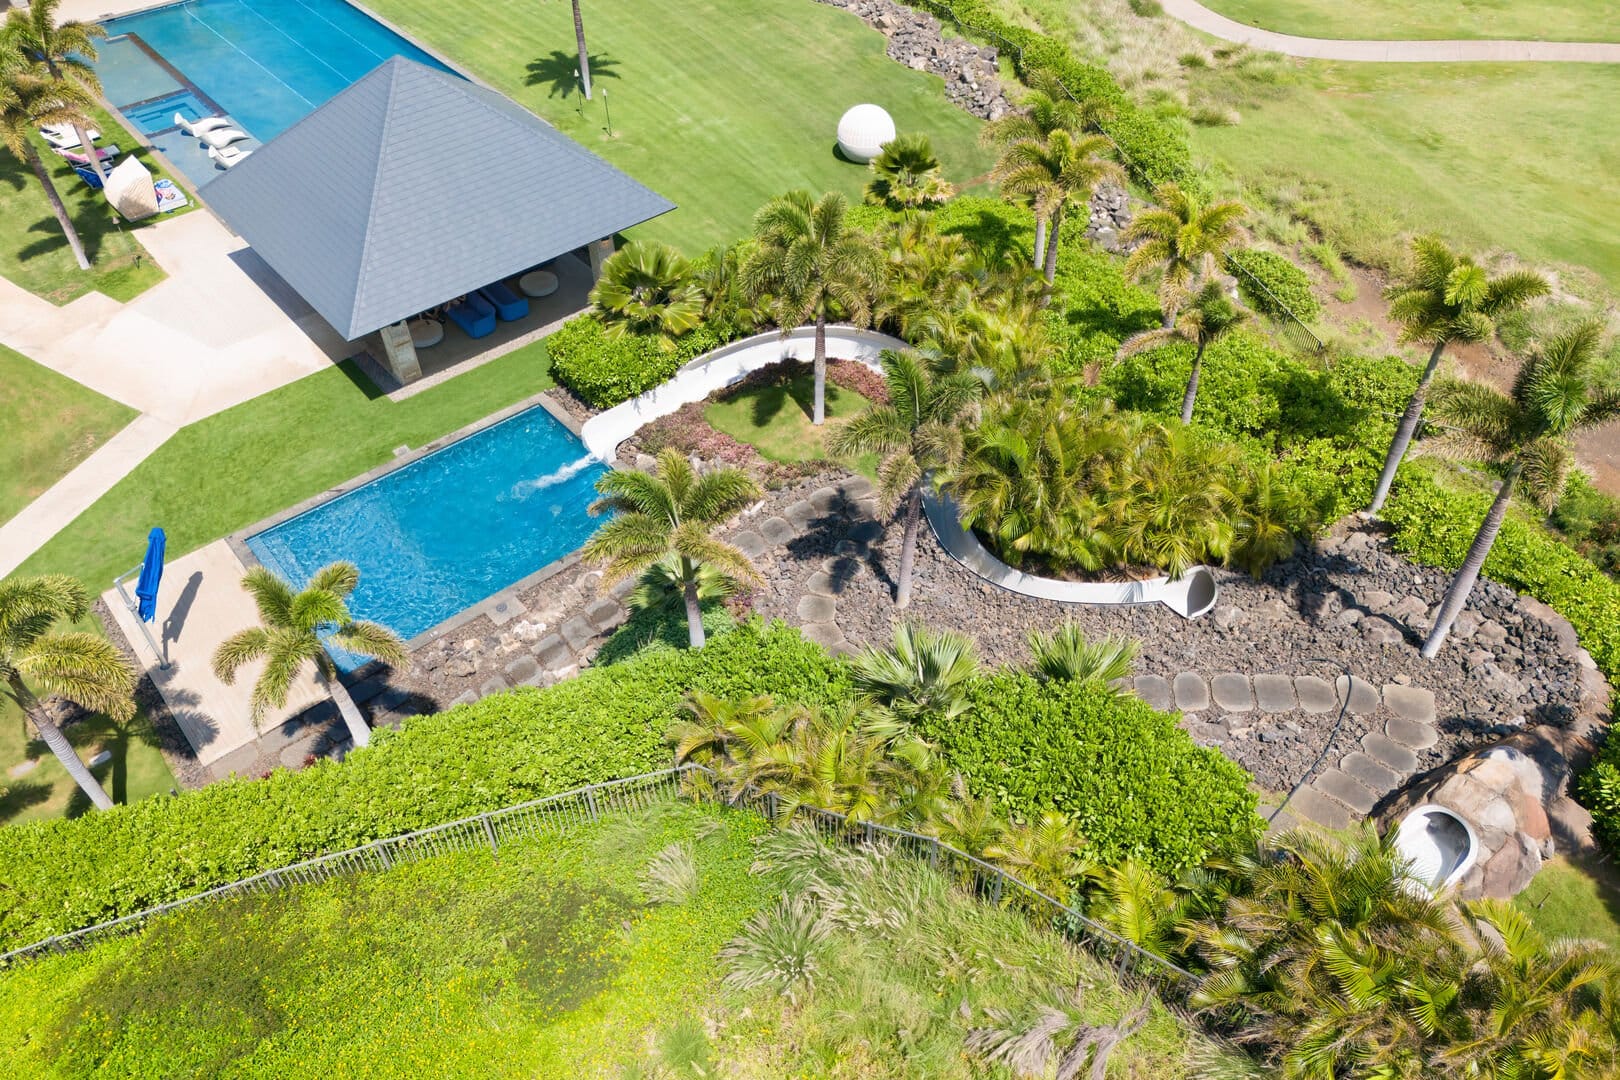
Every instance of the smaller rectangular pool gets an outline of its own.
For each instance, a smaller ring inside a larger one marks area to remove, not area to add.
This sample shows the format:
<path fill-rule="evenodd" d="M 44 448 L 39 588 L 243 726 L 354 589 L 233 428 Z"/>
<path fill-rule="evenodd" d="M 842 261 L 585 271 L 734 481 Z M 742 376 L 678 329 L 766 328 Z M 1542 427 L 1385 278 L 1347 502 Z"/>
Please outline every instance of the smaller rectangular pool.
<path fill-rule="evenodd" d="M 356 617 L 378 621 L 408 640 L 578 549 L 600 523 L 586 513 L 605 466 L 588 456 L 579 440 L 543 407 L 536 406 L 477 432 L 279 524 L 248 537 L 245 543 L 259 562 L 300 588 L 317 568 L 336 560 L 348 560 L 360 568 L 360 584 L 349 605 Z M 339 665 L 350 671 L 361 661 L 338 655 Z"/>

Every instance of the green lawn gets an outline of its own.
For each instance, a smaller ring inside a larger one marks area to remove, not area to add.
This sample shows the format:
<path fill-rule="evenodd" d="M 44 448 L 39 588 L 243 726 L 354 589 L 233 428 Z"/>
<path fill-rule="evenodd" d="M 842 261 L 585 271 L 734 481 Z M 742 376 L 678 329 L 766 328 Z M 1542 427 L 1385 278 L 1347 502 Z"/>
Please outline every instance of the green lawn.
<path fill-rule="evenodd" d="M 1549 935 L 1598 940 L 1620 950 L 1620 877 L 1611 865 L 1593 860 L 1575 860 L 1561 856 L 1547 863 L 1528 887 L 1515 898 L 1514 903 L 1530 914 L 1540 930 Z"/>
<path fill-rule="evenodd" d="M 813 404 L 813 375 L 804 375 L 745 390 L 724 400 L 706 405 L 704 417 L 717 430 L 755 447 L 762 456 L 774 461 L 792 463 L 827 458 L 824 445 L 827 426 L 817 427 L 811 423 Z M 826 416 L 829 423 L 855 416 L 871 404 L 864 396 L 828 382 L 825 389 Z M 868 454 L 854 459 L 850 465 L 870 477 L 875 473 L 876 455 Z"/>
<path fill-rule="evenodd" d="M 182 429 L 17 570 L 19 574 L 62 572 L 76 575 L 99 590 L 140 560 L 148 530 L 155 524 L 166 528 L 171 558 L 188 552 L 388 461 L 398 445 L 420 446 L 552 385 L 544 342 L 536 342 L 396 404 L 383 396 L 349 364 L 319 372 Z"/>
<path fill-rule="evenodd" d="M 31 733 L 20 710 L 8 701 L 0 704 L 0 826 L 62 816 L 76 816 L 89 810 L 91 806 L 55 758 Z M 156 745 L 144 714 L 139 716 L 123 725 L 102 716 L 93 716 L 66 729 L 81 759 L 88 762 L 104 749 L 112 753 L 111 761 L 92 770 L 115 802 L 131 802 L 154 795 L 168 793 L 176 782 Z M 6 772 L 32 759 L 40 763 L 22 776 L 11 778 Z"/>
<path fill-rule="evenodd" d="M 1514 39 L 1580 41 L 1620 41 L 1620 3 L 1615 0 L 1463 0 L 1459 3 L 1446 0 L 1360 0 L 1352 5 L 1332 0 L 1205 0 L 1205 6 L 1243 23 L 1278 32 L 1312 37 L 1386 39 Z"/>
<path fill-rule="evenodd" d="M 0 432 L 6 433 L 0 444 L 0 523 L 8 520 L 131 421 L 136 414 L 133 409 L 108 399 L 0 344 Z"/>
<path fill-rule="evenodd" d="M 517 6 L 489 0 L 448 4 L 427 0 L 370 0 L 374 10 L 548 120 L 578 141 L 677 203 L 680 209 L 636 231 L 694 252 L 744 233 L 755 210 L 770 197 L 793 188 L 836 189 L 858 198 L 868 171 L 834 157 L 836 123 L 846 108 L 863 101 L 878 102 L 891 112 L 899 129 L 927 132 L 953 181 L 986 174 L 993 157 L 975 142 L 980 122 L 945 101 L 940 78 L 912 71 L 885 56 L 885 38 L 848 13 L 807 0 L 695 0 L 675 8 L 649 0 L 587 5 L 584 16 L 597 90 L 596 101 L 584 103 L 573 86 L 577 62 L 570 4 L 561 1 Z M 606 131 L 606 110 L 611 109 L 612 137 Z"/>
<path fill-rule="evenodd" d="M 162 215 L 134 225 L 116 223 L 111 208 L 99 191 L 93 191 L 37 135 L 33 136 L 43 158 L 52 169 L 55 186 L 64 199 L 93 265 L 90 271 L 80 271 L 33 170 L 9 153 L 0 153 L 0 221 L 5 225 L 0 237 L 0 275 L 59 306 L 95 289 L 123 302 L 135 297 L 167 275 L 145 252 L 135 236 L 141 228 L 171 215 Z M 98 145 L 116 144 L 138 158 L 157 180 L 168 175 L 145 148 L 139 148 L 121 125 L 99 109 L 92 113 L 92 125 L 104 134 Z M 190 186 L 174 179 L 190 194 Z"/>

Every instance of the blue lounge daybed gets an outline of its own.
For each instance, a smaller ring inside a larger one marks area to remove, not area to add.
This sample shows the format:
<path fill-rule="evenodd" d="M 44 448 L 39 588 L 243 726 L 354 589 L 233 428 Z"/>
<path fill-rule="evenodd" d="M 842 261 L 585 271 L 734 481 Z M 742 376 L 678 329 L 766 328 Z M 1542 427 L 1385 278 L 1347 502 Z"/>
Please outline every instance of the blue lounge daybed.
<path fill-rule="evenodd" d="M 515 321 L 526 317 L 529 313 L 529 301 L 518 295 L 503 281 L 498 281 L 480 289 L 479 294 L 493 306 L 502 321 Z"/>
<path fill-rule="evenodd" d="M 495 310 L 489 302 L 475 292 L 447 306 L 445 315 L 465 332 L 469 337 L 474 339 L 489 335 L 494 331 L 496 324 Z"/>

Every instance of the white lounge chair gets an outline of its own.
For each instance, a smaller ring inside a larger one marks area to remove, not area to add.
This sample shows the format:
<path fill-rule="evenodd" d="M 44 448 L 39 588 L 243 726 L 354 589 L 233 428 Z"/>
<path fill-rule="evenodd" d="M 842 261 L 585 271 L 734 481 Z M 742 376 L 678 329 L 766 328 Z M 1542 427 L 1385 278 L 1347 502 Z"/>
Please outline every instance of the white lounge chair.
<path fill-rule="evenodd" d="M 224 127 L 201 133 L 199 137 L 206 146 L 217 149 L 226 147 L 235 142 L 247 139 L 249 136 L 239 128 L 229 127 Z"/>
<path fill-rule="evenodd" d="M 187 120 L 183 114 L 177 112 L 173 118 L 176 126 L 189 135 L 200 138 L 204 133 L 232 125 L 231 121 L 225 117 L 221 116 L 204 117 L 193 121 Z"/>
<path fill-rule="evenodd" d="M 53 148 L 61 150 L 72 150 L 80 147 L 80 141 L 71 124 L 62 123 L 42 125 L 39 129 L 40 134 Z M 92 141 L 101 138 L 101 133 L 93 127 L 87 127 L 86 133 Z"/>
<path fill-rule="evenodd" d="M 214 147 L 210 146 L 207 152 L 209 157 L 224 168 L 228 169 L 233 167 L 252 154 L 253 150 L 245 150 L 232 146 Z"/>

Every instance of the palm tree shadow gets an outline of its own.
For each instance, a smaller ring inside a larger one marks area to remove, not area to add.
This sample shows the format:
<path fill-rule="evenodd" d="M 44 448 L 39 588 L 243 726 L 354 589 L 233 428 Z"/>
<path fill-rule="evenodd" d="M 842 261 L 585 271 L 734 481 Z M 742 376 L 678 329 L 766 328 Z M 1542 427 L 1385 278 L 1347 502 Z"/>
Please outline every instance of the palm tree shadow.
<path fill-rule="evenodd" d="M 780 415 L 787 403 L 789 396 L 788 387 L 780 382 L 758 387 L 752 395 L 750 403 L 750 421 L 756 427 L 765 427 Z"/>
<path fill-rule="evenodd" d="M 525 85 L 531 86 L 544 85 L 549 87 L 548 97 L 566 99 L 580 91 L 578 53 L 568 53 L 561 50 L 553 50 L 549 55 L 530 61 L 527 67 Z M 592 82 L 604 79 L 620 79 L 620 75 L 612 69 L 619 65 L 619 61 L 604 54 L 588 54 Z"/>
<path fill-rule="evenodd" d="M 43 783 L 20 781 L 13 781 L 0 791 L 0 825 L 8 824 L 24 810 L 48 801 L 51 787 Z"/>

